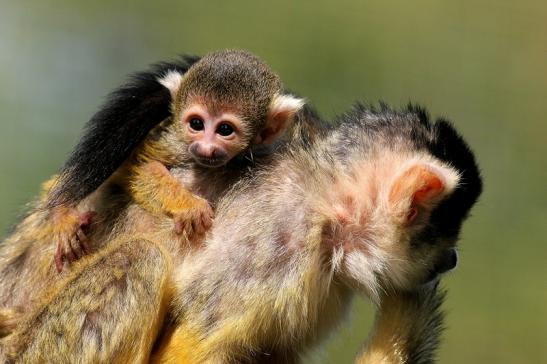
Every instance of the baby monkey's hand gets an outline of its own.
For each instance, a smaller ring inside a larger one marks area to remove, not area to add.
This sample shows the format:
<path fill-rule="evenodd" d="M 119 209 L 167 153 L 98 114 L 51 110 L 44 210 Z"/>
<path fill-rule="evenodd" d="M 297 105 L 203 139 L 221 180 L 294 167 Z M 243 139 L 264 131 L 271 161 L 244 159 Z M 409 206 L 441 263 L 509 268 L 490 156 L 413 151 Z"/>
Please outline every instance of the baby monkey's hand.
<path fill-rule="evenodd" d="M 175 223 L 175 230 L 177 234 L 185 234 L 190 241 L 205 234 L 206 232 L 212 225 L 214 214 L 213 210 L 208 201 L 199 197 L 195 197 L 191 207 L 178 212 L 173 215 Z"/>
<path fill-rule="evenodd" d="M 75 261 L 90 253 L 90 250 L 86 233 L 96 213 L 91 211 L 83 213 L 74 208 L 60 207 L 53 212 L 54 227 L 54 237 L 57 247 L 54 258 L 56 268 L 58 272 L 62 271 L 65 259 L 69 264 Z"/>

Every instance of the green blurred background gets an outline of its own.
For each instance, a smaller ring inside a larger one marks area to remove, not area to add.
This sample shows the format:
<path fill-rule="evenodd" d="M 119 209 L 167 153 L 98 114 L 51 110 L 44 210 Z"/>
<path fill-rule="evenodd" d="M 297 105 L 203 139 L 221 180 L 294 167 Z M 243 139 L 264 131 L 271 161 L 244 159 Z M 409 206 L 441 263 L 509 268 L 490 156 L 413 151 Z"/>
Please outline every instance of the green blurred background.
<path fill-rule="evenodd" d="M 356 100 L 384 101 L 397 106 L 413 101 L 426 105 L 434 116 L 445 116 L 454 121 L 477 154 L 485 180 L 485 191 L 463 231 L 461 245 L 461 265 L 444 280 L 449 292 L 446 308 L 448 324 L 440 354 L 440 363 L 547 363 L 547 120 L 547 1 L 345 1 L 181 1 L 177 2 L 159 1 L 0 1 L 0 6 L 0 202 L 0 231 L 5 234 L 27 202 L 38 192 L 40 183 L 57 170 L 78 138 L 82 125 L 100 105 L 108 91 L 120 84 L 128 73 L 145 68 L 147 64 L 184 52 L 198 54 L 233 46 L 257 53 L 279 73 L 288 87 L 306 96 L 326 118 L 344 111 Z M 349 363 L 370 328 L 373 312 L 369 304 L 360 299 L 347 322 L 323 349 L 310 357 L 309 363 Z"/>

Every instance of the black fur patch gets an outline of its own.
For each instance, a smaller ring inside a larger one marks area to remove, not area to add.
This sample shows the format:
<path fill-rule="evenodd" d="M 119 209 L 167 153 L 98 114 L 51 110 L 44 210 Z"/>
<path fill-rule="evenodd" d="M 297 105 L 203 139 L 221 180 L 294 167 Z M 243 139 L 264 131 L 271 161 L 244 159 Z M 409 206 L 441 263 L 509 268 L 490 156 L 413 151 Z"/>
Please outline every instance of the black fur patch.
<path fill-rule="evenodd" d="M 182 56 L 179 60 L 172 62 L 166 62 L 155 64 L 147 71 L 137 73 L 132 76 L 127 83 L 110 94 L 105 104 L 86 124 L 83 135 L 60 172 L 60 178 L 54 187 L 49 202 L 50 207 L 62 204 L 76 204 L 95 190 L 113 174 L 130 155 L 134 148 L 139 145 L 148 133 L 152 129 L 171 114 L 171 96 L 169 90 L 156 80 L 163 76 L 171 69 L 183 73 L 200 58 L 195 56 Z"/>
<path fill-rule="evenodd" d="M 449 122 L 441 119 L 436 122 L 435 127 L 435 133 L 436 137 L 433 143 L 430 144 L 429 149 L 434 156 L 448 163 L 460 173 L 460 181 L 455 191 L 434 210 L 431 216 L 431 221 L 443 235 L 449 237 L 458 235 L 462 222 L 467 216 L 470 209 L 476 202 L 482 191 L 482 181 L 479 170 L 472 152 L 461 136 L 459 135 Z"/>

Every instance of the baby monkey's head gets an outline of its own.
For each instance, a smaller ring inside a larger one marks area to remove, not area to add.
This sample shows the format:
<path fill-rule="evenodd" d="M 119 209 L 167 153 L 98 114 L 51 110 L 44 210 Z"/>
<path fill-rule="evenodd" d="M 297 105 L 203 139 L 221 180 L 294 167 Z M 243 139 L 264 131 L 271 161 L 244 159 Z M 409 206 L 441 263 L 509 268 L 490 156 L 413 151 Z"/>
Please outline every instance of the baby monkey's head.
<path fill-rule="evenodd" d="M 245 51 L 228 50 L 208 54 L 197 62 L 184 74 L 174 71 L 168 73 L 159 81 L 171 91 L 173 101 L 172 105 L 173 121 L 182 138 L 187 145 L 189 154 L 197 164 L 207 167 L 221 167 L 237 155 L 245 151 L 253 145 L 273 142 L 284 132 L 296 113 L 305 105 L 303 100 L 284 93 L 280 78 L 265 63 L 255 56 Z"/>

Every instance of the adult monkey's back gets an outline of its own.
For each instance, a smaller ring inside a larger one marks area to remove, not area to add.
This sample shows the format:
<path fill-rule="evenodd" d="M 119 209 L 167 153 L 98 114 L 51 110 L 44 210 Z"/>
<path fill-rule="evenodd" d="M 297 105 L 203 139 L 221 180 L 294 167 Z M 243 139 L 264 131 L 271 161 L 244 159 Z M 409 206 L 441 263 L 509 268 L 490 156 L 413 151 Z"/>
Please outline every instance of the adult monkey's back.
<path fill-rule="evenodd" d="M 188 258 L 177 273 L 176 292 L 165 277 L 172 271 L 166 252 L 152 242 L 137 239 L 112 243 L 113 251 L 106 258 L 87 261 L 61 287 L 6 343 L 13 344 L 11 354 L 23 361 L 38 360 L 43 353 L 49 361 L 72 362 L 121 362 L 146 360 L 166 301 L 174 299 L 173 319 L 160 343 L 154 359 L 160 362 L 297 362 L 302 354 L 339 323 L 355 290 L 362 291 L 379 304 L 385 302 L 383 292 L 411 290 L 454 266 L 456 262 L 454 247 L 462 223 L 481 191 L 481 181 L 472 153 L 450 124 L 441 120 L 431 124 L 421 110 L 411 109 L 399 113 L 384 108 L 381 112 L 360 108 L 343 118 L 344 124 L 334 130 L 326 140 L 296 145 L 259 176 L 242 183 L 223 203 L 206 247 Z M 385 343 L 373 341 L 363 359 L 385 357 L 390 363 L 403 362 L 427 363 L 431 361 L 438 331 L 440 298 L 433 289 L 431 294 L 417 295 L 418 303 L 410 308 L 427 316 L 411 316 L 400 343 L 388 341 L 399 320 L 409 318 L 404 316 L 379 317 L 378 331 Z M 95 274 L 105 281 L 103 291 L 88 289 L 80 301 L 95 304 L 95 311 L 85 310 L 71 297 Z M 128 243 L 145 250 L 128 257 L 122 253 Z M 384 313 L 405 313 L 401 310 L 382 309 Z M 58 334 L 71 331 L 73 336 Z"/>

